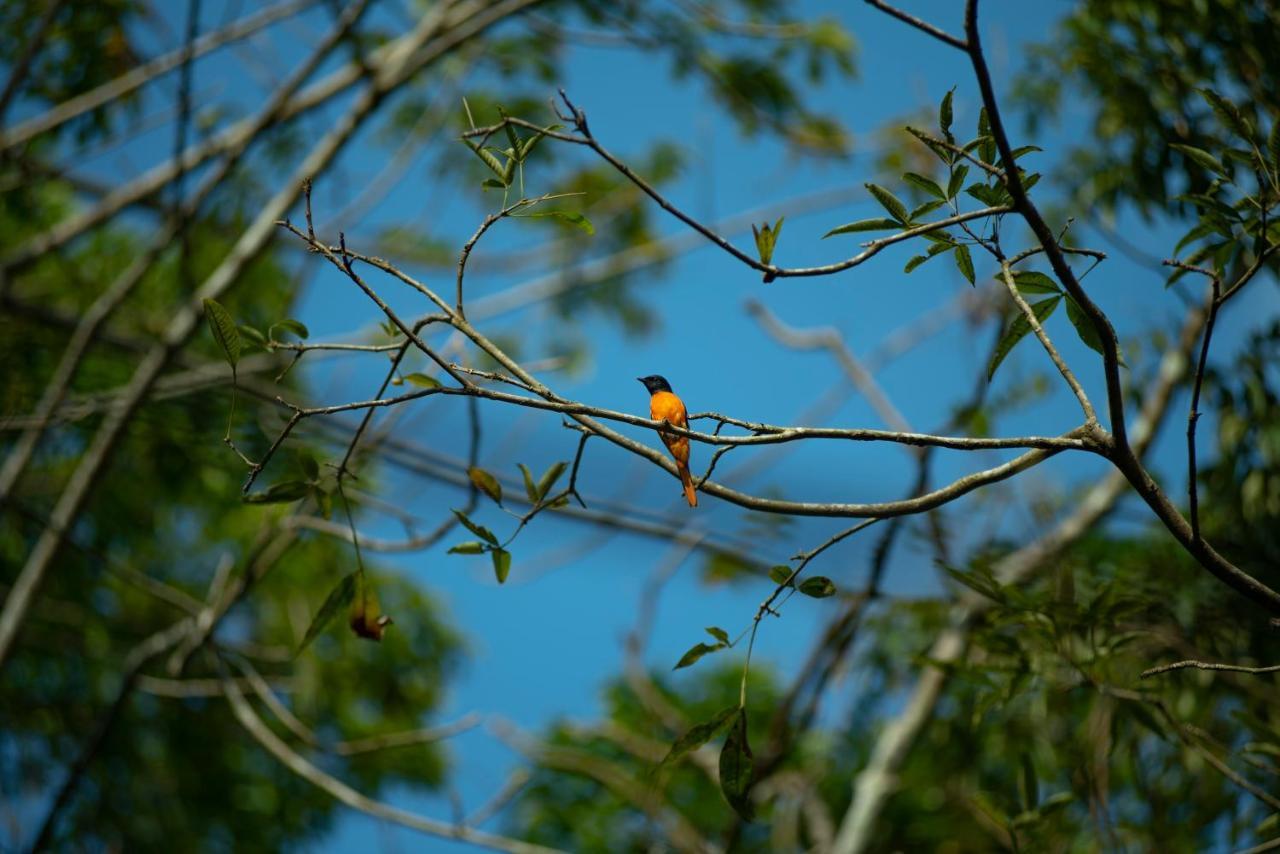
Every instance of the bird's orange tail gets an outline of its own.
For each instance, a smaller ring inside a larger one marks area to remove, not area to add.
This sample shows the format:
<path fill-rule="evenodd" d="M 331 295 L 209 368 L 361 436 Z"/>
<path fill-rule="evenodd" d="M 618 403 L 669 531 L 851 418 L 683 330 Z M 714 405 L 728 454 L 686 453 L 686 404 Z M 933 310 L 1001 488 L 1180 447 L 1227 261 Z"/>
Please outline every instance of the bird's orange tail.
<path fill-rule="evenodd" d="M 693 482 L 688 467 L 682 464 L 679 468 L 679 472 L 688 504 L 692 507 L 696 507 L 698 502 Z"/>

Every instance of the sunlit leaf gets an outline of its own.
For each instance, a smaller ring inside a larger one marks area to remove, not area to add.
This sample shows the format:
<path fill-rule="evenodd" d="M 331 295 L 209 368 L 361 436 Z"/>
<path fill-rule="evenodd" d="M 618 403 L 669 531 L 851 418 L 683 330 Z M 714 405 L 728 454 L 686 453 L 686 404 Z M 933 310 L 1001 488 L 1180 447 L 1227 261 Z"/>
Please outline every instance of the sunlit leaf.
<path fill-rule="evenodd" d="M 1180 152 L 1202 167 L 1224 176 L 1228 175 L 1226 168 L 1221 162 L 1207 151 L 1188 145 L 1173 143 L 1169 146 Z"/>
<path fill-rule="evenodd" d="M 441 383 L 436 379 L 428 375 L 417 372 L 404 375 L 404 381 L 416 386 L 423 388 L 430 389 L 441 388 Z"/>
<path fill-rule="evenodd" d="M 705 629 L 711 636 L 726 646 L 730 646 L 731 644 L 730 639 L 726 631 L 718 627 L 712 626 Z"/>
<path fill-rule="evenodd" d="M 458 554 L 471 555 L 482 554 L 486 549 L 485 545 L 477 541 L 465 541 L 452 546 L 447 553 L 452 554 Z"/>
<path fill-rule="evenodd" d="M 502 490 L 501 485 L 491 473 L 479 467 L 470 467 L 468 471 L 468 476 L 472 484 L 488 496 L 498 504 L 502 504 Z"/>
<path fill-rule="evenodd" d="M 511 553 L 502 548 L 498 548 L 491 551 L 491 557 L 495 574 L 495 577 L 499 584 L 503 584 L 506 580 L 509 574 L 511 565 L 512 557 Z"/>

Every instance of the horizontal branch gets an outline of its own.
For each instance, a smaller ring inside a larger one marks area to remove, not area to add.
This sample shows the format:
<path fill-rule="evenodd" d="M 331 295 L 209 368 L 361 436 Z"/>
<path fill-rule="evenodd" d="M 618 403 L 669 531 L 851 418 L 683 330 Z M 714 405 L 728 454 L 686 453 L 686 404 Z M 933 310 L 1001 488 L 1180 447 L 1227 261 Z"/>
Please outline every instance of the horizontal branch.
<path fill-rule="evenodd" d="M 1140 673 L 1143 679 L 1156 675 L 1177 670 L 1191 668 L 1210 671 L 1240 672 L 1250 674 L 1263 674 L 1280 672 L 1280 665 L 1264 666 L 1259 667 L 1220 663 L 1205 662 L 1194 660 L 1185 660 L 1148 669 Z"/>

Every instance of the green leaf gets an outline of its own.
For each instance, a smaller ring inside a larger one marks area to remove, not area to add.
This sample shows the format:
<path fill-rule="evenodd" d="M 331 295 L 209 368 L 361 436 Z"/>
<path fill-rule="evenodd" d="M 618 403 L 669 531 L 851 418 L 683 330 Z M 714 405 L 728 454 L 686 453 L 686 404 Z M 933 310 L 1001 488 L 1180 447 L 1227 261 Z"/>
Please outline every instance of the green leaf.
<path fill-rule="evenodd" d="M 754 769 L 753 756 L 748 742 L 746 708 L 739 708 L 732 718 L 727 739 L 721 751 L 719 762 L 719 773 L 722 791 L 727 801 L 744 820 L 752 821 L 753 811 L 749 798 L 749 791 L 753 781 Z"/>
<path fill-rule="evenodd" d="M 299 464 L 309 481 L 316 481 L 319 477 L 319 465 L 315 458 L 308 453 L 302 453 L 297 456 Z"/>
<path fill-rule="evenodd" d="M 1248 121 L 1234 104 L 1213 90 L 1207 88 L 1203 88 L 1198 91 L 1216 114 L 1224 127 L 1231 130 L 1242 139 L 1252 142 L 1253 134 L 1253 129 Z"/>
<path fill-rule="evenodd" d="M 940 200 L 945 201 L 948 197 L 940 185 L 932 179 L 914 172 L 907 172 L 902 175 L 904 181 L 922 191 L 935 197 Z"/>
<path fill-rule="evenodd" d="M 970 252 L 967 245 L 958 245 L 955 250 L 955 262 L 958 269 L 971 285 L 975 285 L 975 275 L 974 268 Z"/>
<path fill-rule="evenodd" d="M 295 480 L 276 483 L 269 487 L 264 493 L 245 496 L 245 503 L 261 504 L 288 503 L 307 497 L 311 492 L 311 485 L 304 481 Z"/>
<path fill-rule="evenodd" d="M 282 328 L 305 340 L 309 337 L 309 329 L 301 322 L 291 318 L 287 318 L 271 325 L 271 331 L 278 327 Z"/>
<path fill-rule="evenodd" d="M 267 338 L 262 332 L 251 326 L 242 324 L 237 327 L 240 334 L 254 344 L 265 347 L 267 343 Z"/>
<path fill-rule="evenodd" d="M 686 755 L 696 750 L 713 738 L 738 713 L 738 707 L 734 706 L 724 709 L 719 712 L 708 721 L 696 725 L 681 736 L 674 742 L 666 755 L 659 764 L 659 769 L 677 761 Z"/>
<path fill-rule="evenodd" d="M 1021 757 L 1021 783 L 1023 808 L 1028 811 L 1035 810 L 1039 803 L 1038 783 L 1033 761 L 1030 753 L 1024 752 Z"/>
<path fill-rule="evenodd" d="M 551 217 L 579 228 L 589 235 L 594 235 L 595 231 L 593 224 L 582 214 L 558 209 L 534 211 L 520 216 L 534 218 Z"/>
<path fill-rule="evenodd" d="M 866 183 L 865 186 L 872 195 L 899 223 L 908 224 L 909 219 L 907 210 L 904 204 L 888 190 L 873 183 Z"/>
<path fill-rule="evenodd" d="M 974 571 L 961 570 L 950 567 L 943 567 L 952 578 L 983 596 L 994 601 L 1004 603 L 1005 595 L 1000 585 L 989 573 Z"/>
<path fill-rule="evenodd" d="M 485 545 L 478 541 L 465 541 L 455 545 L 449 549 L 447 553 L 452 554 L 474 555 L 481 554 L 486 550 Z"/>
<path fill-rule="evenodd" d="M 992 132 L 987 111 L 984 105 L 980 110 L 978 123 L 979 145 L 979 156 L 983 161 L 994 165 L 997 154 L 997 148 Z"/>
<path fill-rule="evenodd" d="M 917 255 L 910 258 L 904 267 L 904 273 L 910 273 L 930 258 L 926 255 Z"/>
<path fill-rule="evenodd" d="M 1079 338 L 1085 345 L 1099 354 L 1103 353 L 1102 341 L 1095 327 L 1074 299 L 1068 295 L 1066 305 L 1067 315 Z"/>
<path fill-rule="evenodd" d="M 753 224 L 752 229 L 760 262 L 766 265 L 771 264 L 774 251 L 783 222 L 783 218 L 779 218 L 774 225 L 770 226 L 767 222 L 758 227 Z"/>
<path fill-rule="evenodd" d="M 239 361 L 242 349 L 242 342 L 235 323 L 231 316 L 226 309 L 213 299 L 206 298 L 203 302 L 205 312 L 212 335 L 230 366 L 234 369 Z"/>
<path fill-rule="evenodd" d="M 996 370 L 1015 345 L 1031 331 L 1030 323 L 1020 311 L 1010 324 L 993 353 L 988 368 L 988 382 L 992 379 Z M 1031 305 L 1032 312 L 1041 324 L 1052 314 L 1061 300 L 1061 296 L 1056 296 Z"/>
<path fill-rule="evenodd" d="M 769 578 L 776 584 L 782 584 L 791 578 L 793 571 L 791 567 L 786 565 L 775 565 L 769 569 Z"/>
<path fill-rule="evenodd" d="M 468 139 L 462 140 L 485 164 L 489 168 L 502 180 L 501 186 L 508 186 L 510 183 L 510 176 L 505 175 L 505 167 L 497 158 L 494 154 L 479 145 Z"/>
<path fill-rule="evenodd" d="M 502 489 L 500 484 L 492 474 L 479 467 L 470 467 L 468 471 L 468 476 L 472 484 L 501 506 L 502 500 Z"/>
<path fill-rule="evenodd" d="M 824 576 L 813 576 L 802 581 L 798 588 L 801 593 L 814 598 L 826 598 L 838 592 L 832 580 Z"/>
<path fill-rule="evenodd" d="M 861 232 L 893 229 L 896 230 L 901 224 L 895 220 L 884 218 L 873 218 L 856 221 L 834 228 L 823 235 L 823 239 L 832 236 L 843 234 Z"/>
<path fill-rule="evenodd" d="M 963 186 L 969 172 L 969 168 L 967 164 L 959 164 L 955 166 L 948 184 L 946 194 L 948 199 L 955 198 Z"/>
<path fill-rule="evenodd" d="M 1015 285 L 1018 291 L 1024 294 L 1055 294 L 1062 293 L 1059 285 L 1048 275 L 1038 271 L 1025 270 L 1013 272 L 1013 277 Z M 1003 285 L 1003 274 L 995 278 Z"/>
<path fill-rule="evenodd" d="M 681 669 L 692 665 L 705 655 L 713 653 L 727 646 L 721 642 L 714 645 L 706 644 L 700 642 L 688 650 L 680 659 L 673 669 Z"/>
<path fill-rule="evenodd" d="M 726 631 L 718 627 L 712 626 L 705 629 L 710 635 L 725 646 L 730 646 L 732 645 L 729 637 Z"/>
<path fill-rule="evenodd" d="M 1202 167 L 1224 176 L 1228 175 L 1226 168 L 1221 162 L 1207 151 L 1188 145 L 1174 143 L 1169 146 L 1180 152 Z"/>
<path fill-rule="evenodd" d="M 512 557 L 511 553 L 502 548 L 498 548 L 491 551 L 491 556 L 496 579 L 499 584 L 505 583 L 509 574 L 511 565 Z"/>
<path fill-rule="evenodd" d="M 939 125 L 942 132 L 949 140 L 951 136 L 950 131 L 953 119 L 953 108 L 952 103 L 954 91 L 954 87 L 944 95 L 941 102 L 939 112 Z"/>
<path fill-rule="evenodd" d="M 553 124 L 541 130 L 533 136 L 523 141 L 519 150 L 519 159 L 523 162 L 537 143 L 548 133 L 559 130 L 564 126 L 559 124 Z"/>
<path fill-rule="evenodd" d="M 1034 145 L 1025 145 L 1015 149 L 1011 152 L 1013 159 L 1016 160 L 1028 153 L 1035 152 L 1041 152 L 1044 150 L 1039 147 Z"/>
<path fill-rule="evenodd" d="M 308 627 L 297 652 L 300 654 L 327 626 L 336 616 L 347 608 L 354 600 L 358 571 L 346 575 L 330 592 Z"/>
<path fill-rule="evenodd" d="M 530 471 L 522 462 L 518 466 L 521 472 L 528 499 L 533 504 L 537 504 L 540 498 L 540 495 L 534 482 Z"/>
<path fill-rule="evenodd" d="M 911 221 L 916 222 L 926 215 L 943 206 L 945 202 L 937 199 L 925 202 L 913 209 L 909 214 Z"/>
<path fill-rule="evenodd" d="M 539 499 L 545 498 L 556 482 L 568 467 L 567 462 L 559 461 L 550 466 L 543 474 L 539 480 L 537 486 L 537 492 Z"/>
<path fill-rule="evenodd" d="M 1277 117 L 1273 122 L 1271 130 L 1269 134 L 1267 144 L 1272 170 L 1278 176 L 1280 176 L 1280 117 Z"/>
<path fill-rule="evenodd" d="M 488 529 L 483 526 L 473 522 L 466 514 L 461 511 L 454 509 L 452 512 L 461 524 L 473 533 L 492 545 L 497 546 L 499 541 Z"/>
<path fill-rule="evenodd" d="M 435 378 L 419 372 L 415 372 L 404 376 L 404 381 L 416 386 L 428 389 L 434 389 L 442 387 L 442 384 Z"/>

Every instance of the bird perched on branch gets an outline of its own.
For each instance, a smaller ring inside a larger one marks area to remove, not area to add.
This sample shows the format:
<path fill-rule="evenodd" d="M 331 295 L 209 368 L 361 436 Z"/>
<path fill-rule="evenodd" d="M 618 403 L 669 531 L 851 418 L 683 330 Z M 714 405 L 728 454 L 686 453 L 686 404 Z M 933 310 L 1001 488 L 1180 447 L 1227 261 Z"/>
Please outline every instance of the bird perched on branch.
<path fill-rule="evenodd" d="M 651 394 L 650 405 L 650 418 L 656 421 L 666 421 L 672 425 L 687 429 L 688 423 L 686 407 L 679 397 L 674 394 L 668 381 L 660 375 L 651 375 L 637 378 Z M 689 438 L 662 431 L 660 435 L 664 443 L 675 460 L 686 498 L 691 507 L 697 507 L 697 498 L 688 465 L 690 450 Z"/>

